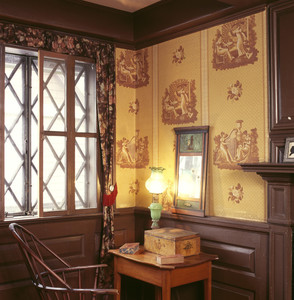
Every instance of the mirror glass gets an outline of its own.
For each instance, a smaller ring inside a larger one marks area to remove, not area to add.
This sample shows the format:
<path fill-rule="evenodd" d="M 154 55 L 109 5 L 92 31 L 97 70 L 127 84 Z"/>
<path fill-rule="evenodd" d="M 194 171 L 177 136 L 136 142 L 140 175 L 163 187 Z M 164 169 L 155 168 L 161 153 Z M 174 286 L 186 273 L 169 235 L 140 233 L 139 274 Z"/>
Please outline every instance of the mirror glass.
<path fill-rule="evenodd" d="M 178 196 L 186 198 L 200 198 L 201 192 L 201 180 L 202 160 L 202 156 L 180 156 L 179 165 L 178 191 Z"/>

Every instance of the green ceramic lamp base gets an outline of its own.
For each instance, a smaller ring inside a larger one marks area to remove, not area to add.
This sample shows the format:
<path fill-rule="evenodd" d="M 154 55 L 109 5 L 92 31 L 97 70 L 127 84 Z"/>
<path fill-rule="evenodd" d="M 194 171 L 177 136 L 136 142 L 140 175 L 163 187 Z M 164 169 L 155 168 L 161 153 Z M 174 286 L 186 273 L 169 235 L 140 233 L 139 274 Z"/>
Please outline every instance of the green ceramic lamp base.
<path fill-rule="evenodd" d="M 156 229 L 159 228 L 158 222 L 161 216 L 162 206 L 160 203 L 152 202 L 149 207 L 151 213 L 152 223 L 151 227 L 152 229 Z"/>

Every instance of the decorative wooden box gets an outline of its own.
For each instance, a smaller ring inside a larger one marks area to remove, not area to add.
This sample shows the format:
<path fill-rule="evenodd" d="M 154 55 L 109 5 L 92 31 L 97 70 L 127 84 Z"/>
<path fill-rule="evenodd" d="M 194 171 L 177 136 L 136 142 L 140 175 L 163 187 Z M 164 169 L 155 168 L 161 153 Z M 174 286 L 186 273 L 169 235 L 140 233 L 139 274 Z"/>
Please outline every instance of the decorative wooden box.
<path fill-rule="evenodd" d="M 192 232 L 177 228 L 171 228 L 167 227 L 165 228 L 156 229 L 150 230 L 145 230 L 144 235 L 144 246 L 145 250 L 162 255 L 171 255 L 180 254 L 184 256 L 189 256 L 196 255 L 200 253 L 200 237 L 198 233 Z"/>

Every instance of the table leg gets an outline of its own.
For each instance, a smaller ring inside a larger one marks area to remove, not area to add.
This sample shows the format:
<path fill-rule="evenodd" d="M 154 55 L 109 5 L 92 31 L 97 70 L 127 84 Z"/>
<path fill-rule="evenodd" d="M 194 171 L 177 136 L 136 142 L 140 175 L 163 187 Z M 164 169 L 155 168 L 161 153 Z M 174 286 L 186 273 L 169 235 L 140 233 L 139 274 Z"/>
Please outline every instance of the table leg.
<path fill-rule="evenodd" d="M 161 281 L 162 287 L 161 291 L 162 299 L 163 300 L 171 300 L 171 278 L 170 271 L 164 271 L 166 272 L 162 272 L 162 283 Z"/>
<path fill-rule="evenodd" d="M 171 289 L 170 287 L 168 288 L 162 288 L 162 300 L 171 300 Z"/>
<path fill-rule="evenodd" d="M 155 287 L 155 300 L 162 300 L 162 294 L 161 296 L 162 290 L 160 287 L 156 286 Z"/>
<path fill-rule="evenodd" d="M 171 300 L 171 289 L 169 288 L 162 288 L 155 286 L 155 300 Z"/>
<path fill-rule="evenodd" d="M 208 278 L 204 280 L 204 299 L 207 300 L 211 300 L 211 263 L 210 261 L 209 266 Z"/>
<path fill-rule="evenodd" d="M 114 288 L 118 290 L 119 294 L 115 296 L 115 300 L 120 300 L 121 298 L 121 276 L 117 271 L 117 257 L 114 257 Z"/>

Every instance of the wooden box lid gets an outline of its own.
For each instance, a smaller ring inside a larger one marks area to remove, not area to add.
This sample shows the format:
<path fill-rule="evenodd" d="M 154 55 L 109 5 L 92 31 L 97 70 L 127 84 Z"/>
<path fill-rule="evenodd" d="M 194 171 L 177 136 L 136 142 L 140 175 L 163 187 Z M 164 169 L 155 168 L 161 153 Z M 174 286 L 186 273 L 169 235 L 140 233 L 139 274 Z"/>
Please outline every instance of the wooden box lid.
<path fill-rule="evenodd" d="M 144 234 L 147 236 L 160 238 L 163 239 L 178 241 L 183 240 L 194 238 L 199 236 L 199 234 L 194 232 L 181 229 L 179 228 L 166 227 L 157 229 L 149 230 L 145 230 Z"/>

